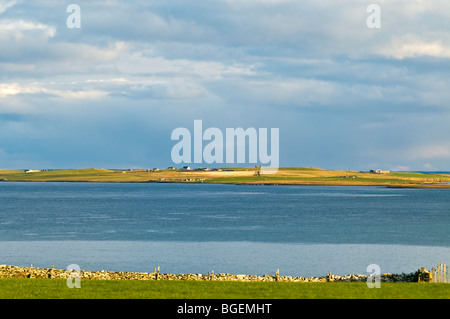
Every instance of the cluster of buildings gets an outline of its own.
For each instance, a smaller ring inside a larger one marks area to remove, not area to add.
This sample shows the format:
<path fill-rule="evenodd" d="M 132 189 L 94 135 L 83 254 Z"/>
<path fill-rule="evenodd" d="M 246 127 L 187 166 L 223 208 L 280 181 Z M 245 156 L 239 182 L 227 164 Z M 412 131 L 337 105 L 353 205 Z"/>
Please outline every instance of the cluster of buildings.
<path fill-rule="evenodd" d="M 371 170 L 368 172 L 375 174 L 387 174 L 391 173 L 391 171 L 385 170 L 380 170 L 376 169 L 378 170 Z"/>
<path fill-rule="evenodd" d="M 189 170 L 202 171 L 220 171 L 223 169 L 215 168 L 195 168 L 195 169 L 188 166 L 185 166 L 180 169 L 187 171 Z M 161 170 L 163 169 L 158 168 L 155 168 L 146 170 L 148 172 L 156 172 Z M 169 170 L 174 170 L 179 169 L 181 168 L 176 168 L 172 166 L 170 166 L 166 169 Z M 140 170 L 136 170 L 134 171 L 138 171 Z M 131 169 L 130 171 L 132 171 Z"/>

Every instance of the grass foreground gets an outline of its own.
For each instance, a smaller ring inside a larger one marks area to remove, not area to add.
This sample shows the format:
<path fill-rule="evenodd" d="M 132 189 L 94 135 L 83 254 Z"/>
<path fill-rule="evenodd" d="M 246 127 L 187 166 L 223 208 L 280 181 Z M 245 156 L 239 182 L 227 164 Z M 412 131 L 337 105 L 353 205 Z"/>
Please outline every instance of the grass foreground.
<path fill-rule="evenodd" d="M 21 278 L 0 278 L 0 299 L 450 299 L 450 285 L 441 283 L 386 283 L 382 282 L 380 288 L 368 288 L 366 283 L 356 282 L 334 282 L 312 283 L 280 282 L 241 282 L 219 281 L 162 281 L 130 280 L 81 280 L 81 288 L 68 288 L 66 279 Z"/>
<path fill-rule="evenodd" d="M 186 170 L 182 169 L 121 170 L 94 169 L 47 170 L 31 172 L 26 172 L 22 170 L 0 170 L 0 181 L 58 182 L 132 182 L 183 183 L 212 183 L 266 185 L 326 185 L 377 186 L 400 187 L 417 187 L 450 188 L 450 174 L 433 174 L 398 172 L 392 172 L 380 174 L 367 172 L 328 170 L 316 168 L 287 167 L 281 168 L 274 174 L 259 174 L 259 167 L 247 168 L 205 169 Z"/>

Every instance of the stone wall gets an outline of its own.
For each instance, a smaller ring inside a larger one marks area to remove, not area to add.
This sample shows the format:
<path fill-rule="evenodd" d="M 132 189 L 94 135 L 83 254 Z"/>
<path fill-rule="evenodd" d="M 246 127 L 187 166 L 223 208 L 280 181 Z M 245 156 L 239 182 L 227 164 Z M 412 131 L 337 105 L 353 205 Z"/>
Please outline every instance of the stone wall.
<path fill-rule="evenodd" d="M 326 276 L 316 277 L 280 276 L 278 269 L 274 275 L 263 275 L 265 276 L 237 274 L 239 275 L 224 273 L 216 274 L 212 273 L 204 274 L 167 274 L 161 273 L 156 269 L 151 273 L 127 272 L 93 271 L 80 270 L 79 275 L 79 279 L 102 280 L 204 280 L 227 281 L 244 281 L 248 282 L 255 281 L 307 282 L 325 282 L 329 281 L 360 282 L 367 282 L 368 275 L 352 274 L 343 276 L 327 274 Z M 0 265 L 0 278 L 52 278 L 67 279 L 70 275 L 75 273 L 70 271 L 51 268 L 21 267 L 5 265 Z M 407 274 L 383 274 L 379 277 L 381 282 L 416 282 L 418 277 L 418 272 Z"/>

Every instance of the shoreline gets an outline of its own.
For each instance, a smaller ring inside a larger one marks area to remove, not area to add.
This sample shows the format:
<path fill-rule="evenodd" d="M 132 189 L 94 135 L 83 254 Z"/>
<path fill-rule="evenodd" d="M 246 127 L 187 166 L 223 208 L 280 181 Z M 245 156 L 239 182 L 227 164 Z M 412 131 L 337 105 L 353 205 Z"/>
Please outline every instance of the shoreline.
<path fill-rule="evenodd" d="M 358 274 L 338 275 L 329 273 L 323 276 L 306 277 L 296 276 L 284 276 L 280 275 L 278 270 L 272 275 L 264 274 L 266 275 L 236 274 L 222 273 L 216 274 L 213 272 L 206 274 L 181 274 L 159 273 L 159 267 L 150 273 L 134 272 L 91 271 L 81 270 L 77 272 L 59 269 L 51 268 L 22 267 L 9 265 L 0 265 L 0 279 L 5 278 L 35 278 L 58 279 L 73 279 L 78 278 L 84 280 L 142 280 L 197 281 L 227 281 L 250 282 L 355 282 L 365 282 L 372 280 L 371 276 Z M 420 274 L 420 269 L 418 271 L 406 274 L 395 274 L 385 273 L 380 275 L 380 282 L 417 282 Z"/>
<path fill-rule="evenodd" d="M 27 180 L 16 180 L 12 181 L 6 180 L 0 180 L 0 183 L 81 183 L 104 184 L 144 184 L 148 183 L 153 184 L 210 184 L 228 185 L 253 186 L 334 186 L 351 187 L 349 186 L 358 187 L 374 187 L 397 188 L 420 189 L 450 189 L 450 184 L 413 184 L 409 185 L 399 184 L 363 183 L 357 183 L 353 184 L 349 183 L 344 184 L 340 183 L 316 183 L 290 182 L 288 183 L 272 182 L 197 182 L 167 181 L 152 181 L 154 180 L 146 181 L 98 181 L 80 180 L 76 181 L 72 180 L 63 180 L 41 181 L 37 180 L 33 181 Z"/>

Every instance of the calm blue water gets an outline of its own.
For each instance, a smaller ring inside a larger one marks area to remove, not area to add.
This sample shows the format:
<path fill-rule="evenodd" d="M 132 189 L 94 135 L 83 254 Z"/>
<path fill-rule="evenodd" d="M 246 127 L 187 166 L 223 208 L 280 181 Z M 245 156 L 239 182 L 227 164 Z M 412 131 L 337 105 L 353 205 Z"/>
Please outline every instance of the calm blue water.
<path fill-rule="evenodd" d="M 79 264 L 82 269 L 96 270 L 149 271 L 160 265 L 162 272 L 195 273 L 219 272 L 264 274 L 274 272 L 278 267 L 281 274 L 298 275 L 323 275 L 329 271 L 339 274 L 364 273 L 368 264 L 377 263 L 383 272 L 412 272 L 423 266 L 430 268 L 442 262 L 450 263 L 450 189 L 400 189 L 376 187 L 290 186 L 255 186 L 188 184 L 46 183 L 0 183 L 0 264 L 27 265 L 64 268 L 73 263 Z"/>

